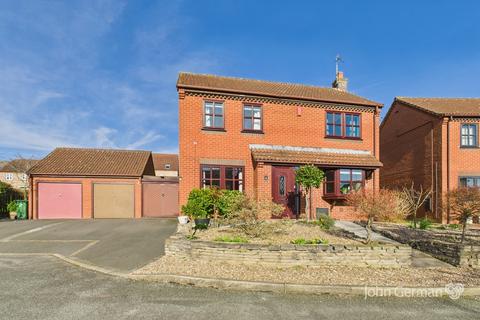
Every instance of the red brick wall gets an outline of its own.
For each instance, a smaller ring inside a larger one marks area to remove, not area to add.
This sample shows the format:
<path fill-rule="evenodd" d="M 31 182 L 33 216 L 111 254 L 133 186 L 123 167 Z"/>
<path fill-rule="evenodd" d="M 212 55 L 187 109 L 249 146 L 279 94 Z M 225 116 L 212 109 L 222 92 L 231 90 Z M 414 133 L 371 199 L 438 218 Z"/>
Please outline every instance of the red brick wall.
<path fill-rule="evenodd" d="M 403 104 L 397 101 L 392 106 L 380 129 L 380 147 L 382 151 L 380 157 L 382 163 L 380 184 L 382 188 L 400 189 L 404 187 L 410 187 L 413 182 L 417 189 L 420 185 L 425 189 L 432 189 L 434 193 L 432 199 L 432 206 L 433 212 L 426 212 L 422 209 L 419 213 L 420 217 L 426 213 L 431 217 L 437 220 L 441 220 L 441 213 L 435 211 L 437 201 L 435 197 L 435 184 L 439 190 L 442 183 L 442 135 L 443 119 L 431 114 Z M 438 208 L 442 199 L 438 198 Z"/>
<path fill-rule="evenodd" d="M 88 219 L 93 217 L 93 183 L 134 183 L 135 218 L 142 218 L 142 186 L 140 178 L 126 179 L 91 178 L 67 177 L 34 177 L 30 179 L 32 191 L 29 196 L 29 219 L 38 219 L 37 196 L 38 182 L 74 182 L 82 184 L 82 218 Z"/>
<path fill-rule="evenodd" d="M 245 165 L 245 193 L 258 199 L 271 199 L 271 164 L 261 164 L 254 166 L 248 144 L 286 145 L 291 146 L 339 148 L 362 150 L 370 150 L 374 155 L 374 149 L 379 150 L 379 120 L 371 108 L 360 108 L 362 125 L 361 130 L 362 140 L 346 140 L 325 138 L 325 122 L 326 110 L 335 110 L 337 107 L 322 106 L 318 104 L 308 106 L 292 102 L 284 103 L 273 100 L 261 101 L 246 97 L 231 97 L 209 94 L 208 99 L 224 100 L 225 126 L 226 132 L 203 131 L 203 103 L 207 98 L 201 95 L 186 93 L 180 89 L 179 96 L 179 174 L 180 178 L 179 193 L 179 205 L 184 205 L 191 190 L 200 187 L 200 166 L 202 159 L 206 164 L 209 159 L 216 159 L 237 161 L 242 160 Z M 242 133 L 242 111 L 244 102 L 252 102 L 261 103 L 263 110 L 263 134 Z M 375 172 L 368 186 L 379 186 L 378 172 Z M 321 197 L 317 197 L 320 205 L 325 206 Z M 269 176 L 268 180 L 264 180 L 265 176 Z M 375 146 L 374 135 L 377 139 Z"/>
<path fill-rule="evenodd" d="M 392 105 L 390 113 L 381 126 L 381 137 L 380 141 L 381 155 L 381 160 L 384 165 L 381 169 L 381 187 L 392 188 L 399 188 L 410 185 L 413 181 L 417 186 L 421 185 L 425 188 L 431 188 L 433 192 L 432 201 L 432 212 L 420 211 L 420 216 L 427 213 L 430 218 L 446 223 L 448 219 L 446 210 L 442 210 L 442 203 L 446 201 L 445 194 L 448 190 L 452 190 L 458 186 L 460 176 L 480 176 L 480 152 L 478 148 L 470 149 L 460 147 L 460 132 L 462 123 L 471 122 L 480 124 L 480 118 L 466 119 L 457 118 L 451 119 L 433 115 L 403 104 L 397 101 Z"/>

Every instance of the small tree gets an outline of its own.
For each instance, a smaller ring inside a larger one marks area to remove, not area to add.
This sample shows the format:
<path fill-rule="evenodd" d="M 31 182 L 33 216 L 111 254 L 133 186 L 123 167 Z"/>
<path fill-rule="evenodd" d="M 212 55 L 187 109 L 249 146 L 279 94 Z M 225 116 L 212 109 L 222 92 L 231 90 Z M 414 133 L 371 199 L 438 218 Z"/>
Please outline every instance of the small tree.
<path fill-rule="evenodd" d="M 296 172 L 296 182 L 304 188 L 306 196 L 306 202 L 305 211 L 308 221 L 311 217 L 311 205 L 312 193 L 311 195 L 312 188 L 319 188 L 324 179 L 324 172 L 317 167 L 313 165 L 306 165 L 300 167 Z"/>
<path fill-rule="evenodd" d="M 469 218 L 478 217 L 480 214 L 480 189 L 476 187 L 462 187 L 449 191 L 447 194 L 448 202 L 446 206 L 450 208 L 450 212 L 453 217 L 459 220 L 463 227 L 462 230 L 461 243 L 465 242 L 464 241 L 467 227 L 467 222 Z"/>
<path fill-rule="evenodd" d="M 402 191 L 402 196 L 407 206 L 409 213 L 413 219 L 413 226 L 416 230 L 417 226 L 417 213 L 419 209 L 431 195 L 431 189 L 426 190 L 420 185 L 419 189 L 415 189 L 413 182 L 410 188 L 404 187 Z"/>
<path fill-rule="evenodd" d="M 405 216 L 408 212 L 407 207 L 398 192 L 384 189 L 379 191 L 369 190 L 364 190 L 356 192 L 353 192 L 347 195 L 347 203 L 352 206 L 362 214 L 367 217 L 367 226 L 366 224 L 367 237 L 366 241 L 368 244 L 371 240 L 371 232 L 372 234 L 371 226 L 374 220 L 390 220 L 393 218 L 400 216 Z"/>

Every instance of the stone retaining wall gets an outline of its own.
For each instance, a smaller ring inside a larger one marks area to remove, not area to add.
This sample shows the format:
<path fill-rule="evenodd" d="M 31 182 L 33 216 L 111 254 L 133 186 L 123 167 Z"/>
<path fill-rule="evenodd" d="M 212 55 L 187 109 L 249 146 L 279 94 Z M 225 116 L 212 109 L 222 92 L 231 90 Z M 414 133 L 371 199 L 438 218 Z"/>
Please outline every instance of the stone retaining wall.
<path fill-rule="evenodd" d="M 429 254 L 440 260 L 444 261 L 455 266 L 468 266 L 474 268 L 480 268 L 480 264 L 479 260 L 480 256 L 480 245 L 463 245 L 459 243 L 455 243 L 438 240 L 428 239 L 425 240 L 421 239 L 412 239 L 405 233 L 398 233 L 376 226 L 378 227 L 373 227 L 374 231 L 378 232 L 385 236 L 401 243 L 407 244 L 414 248 Z M 416 229 L 410 232 L 418 232 Z M 427 237 L 428 233 L 424 233 Z"/>
<path fill-rule="evenodd" d="M 223 261 L 247 263 L 262 263 L 273 264 L 277 266 L 287 266 L 298 265 L 307 266 L 330 265 L 365 266 L 381 266 L 398 267 L 411 265 L 411 258 L 412 250 L 409 246 L 387 245 L 377 245 L 373 246 L 361 245 L 296 245 L 292 244 L 276 245 L 246 244 L 216 242 L 195 240 L 189 241 L 180 236 L 174 236 L 166 240 L 165 251 L 166 255 L 193 259 Z"/>

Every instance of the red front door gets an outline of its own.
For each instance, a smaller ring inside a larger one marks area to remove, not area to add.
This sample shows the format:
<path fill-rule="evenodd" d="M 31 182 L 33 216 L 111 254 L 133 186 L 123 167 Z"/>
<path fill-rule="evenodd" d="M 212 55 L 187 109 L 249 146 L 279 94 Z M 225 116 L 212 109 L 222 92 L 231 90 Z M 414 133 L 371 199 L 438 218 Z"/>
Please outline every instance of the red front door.
<path fill-rule="evenodd" d="M 272 166 L 272 191 L 273 201 L 277 203 L 281 204 L 285 206 L 285 210 L 284 214 L 290 217 L 295 217 L 295 172 L 294 167 L 288 167 Z"/>

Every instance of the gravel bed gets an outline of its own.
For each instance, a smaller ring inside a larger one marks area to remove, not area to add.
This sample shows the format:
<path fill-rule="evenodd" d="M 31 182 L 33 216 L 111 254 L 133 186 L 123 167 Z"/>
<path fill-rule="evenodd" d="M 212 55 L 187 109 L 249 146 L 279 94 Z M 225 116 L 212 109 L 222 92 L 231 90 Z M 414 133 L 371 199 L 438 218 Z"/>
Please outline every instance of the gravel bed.
<path fill-rule="evenodd" d="M 320 238 L 328 241 L 329 244 L 354 244 L 361 244 L 361 242 L 348 238 L 335 235 L 335 233 L 340 234 L 336 228 L 332 228 L 331 232 L 322 230 L 318 225 L 309 224 L 302 222 L 284 220 L 282 221 L 265 222 L 271 224 L 273 232 L 267 234 L 260 238 L 249 238 L 238 229 L 229 227 L 210 228 L 206 230 L 197 231 L 196 236 L 201 240 L 205 240 L 214 241 L 216 238 L 225 236 L 232 237 L 238 236 L 247 239 L 249 243 L 266 244 L 287 244 L 296 239 L 302 238 L 308 240 L 316 239 Z"/>
<path fill-rule="evenodd" d="M 413 268 L 409 267 L 397 268 L 352 267 L 340 266 L 304 267 L 300 266 L 288 267 L 275 267 L 259 264 L 246 264 L 219 262 L 212 261 L 210 262 L 179 258 L 170 256 L 166 256 L 134 272 L 134 274 L 170 274 L 249 281 L 260 281 L 282 283 L 337 285 L 401 286 L 422 287 L 430 286 L 434 287 L 443 286 L 449 283 L 462 283 L 466 286 L 480 286 L 480 270 L 476 269 L 451 267 L 447 268 Z"/>

